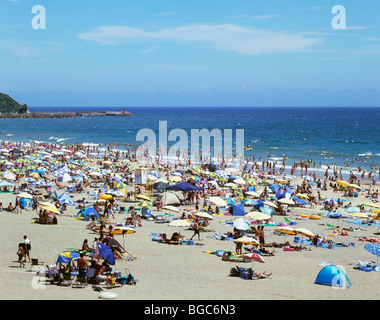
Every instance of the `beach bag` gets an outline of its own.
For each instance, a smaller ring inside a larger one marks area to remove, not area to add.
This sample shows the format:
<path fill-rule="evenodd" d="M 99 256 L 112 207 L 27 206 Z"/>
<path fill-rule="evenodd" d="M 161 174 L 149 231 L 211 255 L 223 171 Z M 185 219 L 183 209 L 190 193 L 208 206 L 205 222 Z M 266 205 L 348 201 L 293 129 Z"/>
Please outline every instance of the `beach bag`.
<path fill-rule="evenodd" d="M 126 284 L 131 285 L 135 285 L 136 283 L 134 276 L 130 273 L 129 269 L 126 268 L 125 271 L 127 272 L 128 276 L 126 278 Z"/>

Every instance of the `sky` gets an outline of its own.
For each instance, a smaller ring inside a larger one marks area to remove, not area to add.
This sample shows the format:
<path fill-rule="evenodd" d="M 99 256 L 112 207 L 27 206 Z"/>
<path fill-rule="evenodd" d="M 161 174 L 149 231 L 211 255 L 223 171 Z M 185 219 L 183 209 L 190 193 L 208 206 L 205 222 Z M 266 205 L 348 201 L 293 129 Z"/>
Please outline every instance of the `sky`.
<path fill-rule="evenodd" d="M 380 2 L 376 0 L 195 0 L 190 1 L 172 0 L 64 0 L 0 0 L 0 92 L 7 93 L 20 103 L 32 106 L 134 106 L 322 106 L 380 106 Z M 31 11 L 36 4 L 45 10 L 45 27 L 41 11 Z M 341 6 L 339 11 L 332 9 L 337 5 Z"/>

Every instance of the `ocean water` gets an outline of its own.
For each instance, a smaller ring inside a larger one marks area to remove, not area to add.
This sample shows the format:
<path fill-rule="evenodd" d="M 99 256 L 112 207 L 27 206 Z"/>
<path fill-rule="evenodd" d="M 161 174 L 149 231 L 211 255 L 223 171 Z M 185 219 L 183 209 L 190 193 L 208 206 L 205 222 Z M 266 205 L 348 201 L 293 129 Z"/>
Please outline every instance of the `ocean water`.
<path fill-rule="evenodd" d="M 286 164 L 290 165 L 295 161 L 311 159 L 316 160 L 316 169 L 325 170 L 327 165 L 342 166 L 349 161 L 349 167 L 343 169 L 347 172 L 360 165 L 364 170 L 379 165 L 380 155 L 380 108 L 315 108 L 284 107 L 280 108 L 256 107 L 182 107 L 178 108 L 168 107 L 125 107 L 134 115 L 130 117 L 79 117 L 63 119 L 0 119 L 0 139 L 15 141 L 37 141 L 67 143 L 94 143 L 104 145 L 108 143 L 117 143 L 122 150 L 127 143 L 142 144 L 136 141 L 137 131 L 145 128 L 152 129 L 156 134 L 158 144 L 158 135 L 159 121 L 167 121 L 168 133 L 173 129 L 184 129 L 190 138 L 191 129 L 229 129 L 244 129 L 244 144 L 252 146 L 252 150 L 245 150 L 245 156 L 253 155 L 257 158 L 280 160 L 285 156 L 289 158 Z M 105 107 L 89 108 L 45 108 L 31 107 L 29 111 L 122 111 L 124 107 L 116 108 Z"/>

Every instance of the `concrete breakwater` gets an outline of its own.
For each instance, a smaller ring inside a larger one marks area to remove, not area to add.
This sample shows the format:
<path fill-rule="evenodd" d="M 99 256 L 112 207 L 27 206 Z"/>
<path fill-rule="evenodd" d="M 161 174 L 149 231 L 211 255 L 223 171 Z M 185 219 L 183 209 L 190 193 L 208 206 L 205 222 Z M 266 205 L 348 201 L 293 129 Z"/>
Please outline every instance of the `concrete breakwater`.
<path fill-rule="evenodd" d="M 110 111 L 98 112 L 85 111 L 83 112 L 39 112 L 19 113 L 21 114 L 13 113 L 0 113 L 0 118 L 65 118 L 82 117 L 105 116 L 132 116 L 131 112 L 114 112 Z"/>

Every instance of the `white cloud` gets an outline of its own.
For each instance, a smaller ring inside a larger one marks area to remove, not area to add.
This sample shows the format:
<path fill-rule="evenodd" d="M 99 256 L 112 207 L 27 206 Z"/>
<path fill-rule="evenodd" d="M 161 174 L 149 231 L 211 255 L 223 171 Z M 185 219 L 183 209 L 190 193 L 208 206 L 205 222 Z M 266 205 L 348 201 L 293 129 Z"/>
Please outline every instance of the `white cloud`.
<path fill-rule="evenodd" d="M 221 25 L 192 25 L 176 27 L 154 31 L 145 31 L 139 28 L 134 28 L 126 26 L 102 26 L 91 32 L 84 33 L 77 36 L 81 39 L 96 42 L 105 45 L 127 44 L 133 41 L 140 41 L 161 40 L 183 42 L 203 42 L 208 43 L 220 50 L 232 51 L 244 54 L 253 55 L 265 53 L 292 52 L 309 47 L 320 41 L 320 39 L 309 37 L 299 34 L 293 34 L 289 33 L 268 31 L 252 27 L 245 27 L 229 24 Z"/>
<path fill-rule="evenodd" d="M 255 20 L 262 20 L 276 18 L 283 16 L 281 15 L 276 14 L 273 14 L 269 15 L 238 15 L 233 17 L 237 18 L 241 18 L 254 21 Z"/>

